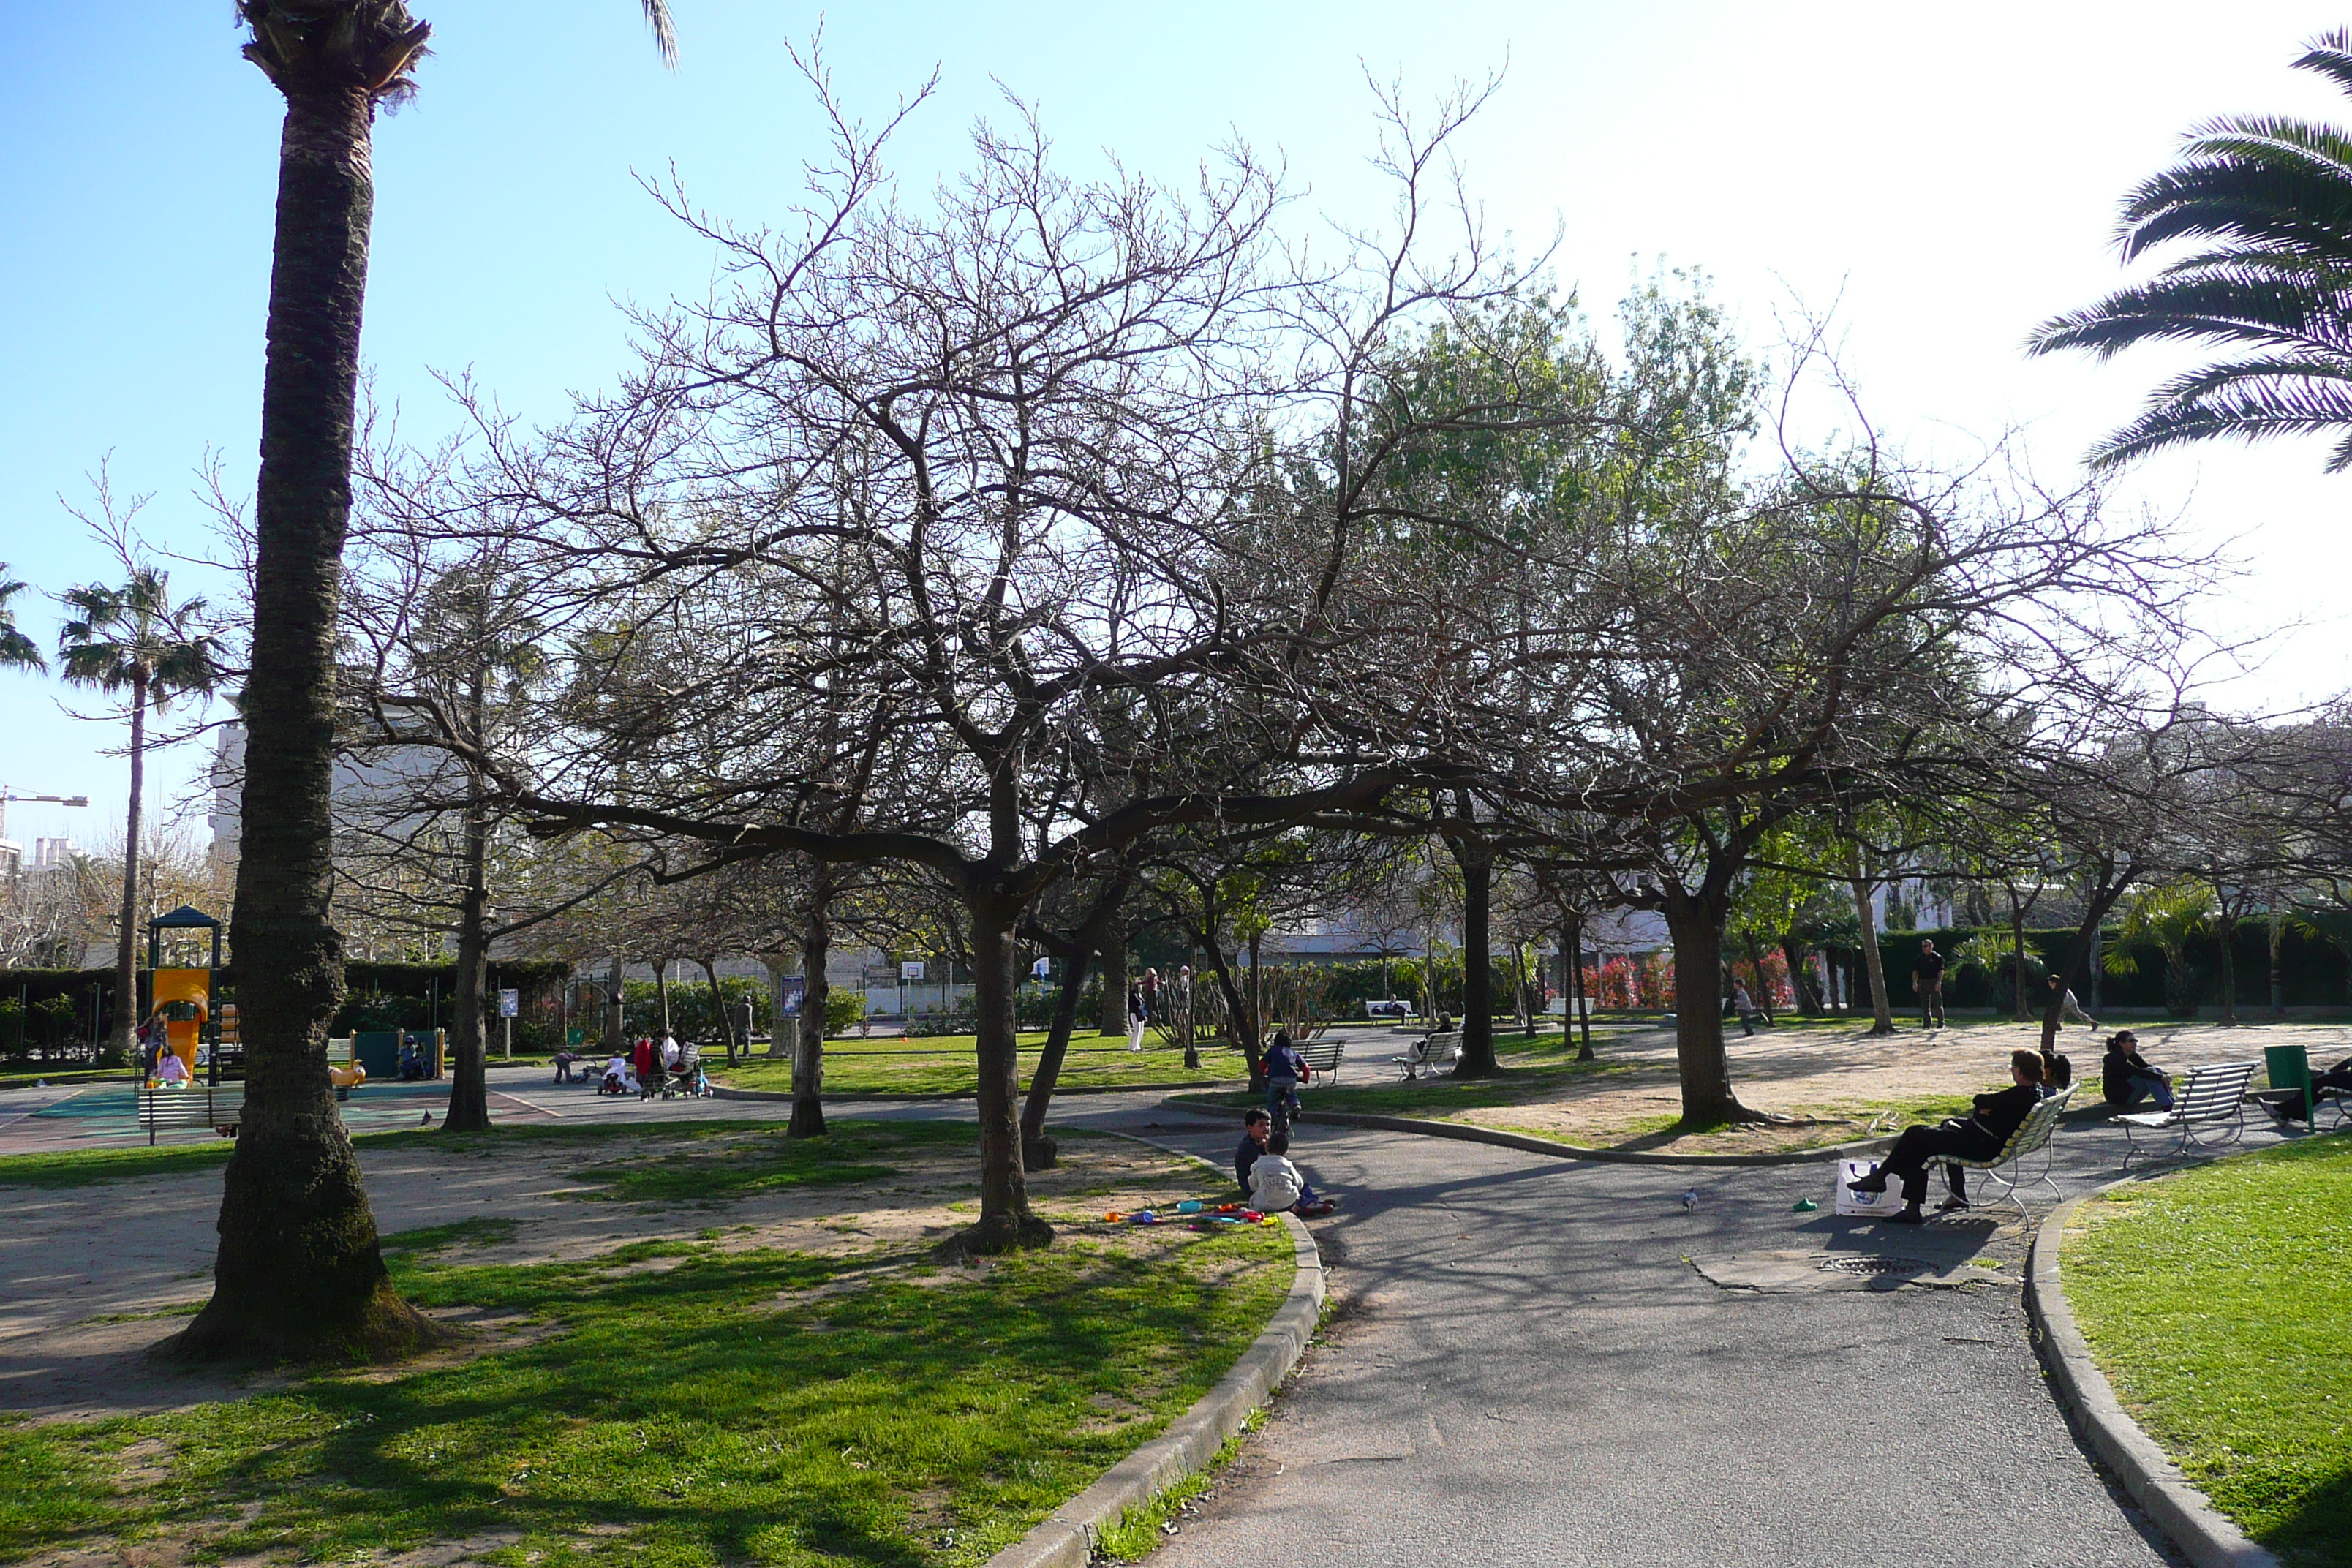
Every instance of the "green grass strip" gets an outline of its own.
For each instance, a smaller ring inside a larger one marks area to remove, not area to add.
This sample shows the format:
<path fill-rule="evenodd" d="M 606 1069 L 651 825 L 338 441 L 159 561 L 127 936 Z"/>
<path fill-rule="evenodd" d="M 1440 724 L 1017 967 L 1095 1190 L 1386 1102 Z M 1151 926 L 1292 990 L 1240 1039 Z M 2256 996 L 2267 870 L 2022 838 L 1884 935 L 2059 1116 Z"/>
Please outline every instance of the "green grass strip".
<path fill-rule="evenodd" d="M 2098 1363 L 2137 1419 L 2220 1510 L 2259 1542 L 2301 1568 L 2352 1568 L 2352 1269 L 2344 1248 L 2352 1205 L 2352 1138 L 2336 1136 L 2260 1152 L 2116 1193 L 2081 1210 L 2087 1228 L 2067 1240 L 2063 1255 L 2066 1293 Z"/>
<path fill-rule="evenodd" d="M 525 1343 L 389 1378 L 336 1377 L 185 1412 L 81 1424 L 0 1424 L 0 1561 L 37 1560 L 143 1541 L 204 1559 L 250 1554 L 334 1562 L 466 1542 L 470 1561 L 561 1567 L 619 1561 L 666 1568 L 735 1563 L 959 1568 L 986 1561 L 1206 1393 L 1260 1331 L 1291 1283 L 1289 1237 L 1278 1227 L 1082 1229 L 1053 1247 L 965 1270 L 941 1268 L 921 1249 L 872 1249 L 836 1256 L 729 1248 L 707 1240 L 641 1241 L 588 1260 L 509 1266 L 468 1263 L 467 1253 L 513 1234 L 502 1222 L 469 1221 L 387 1238 L 387 1258 L 410 1300 L 539 1325 Z M 835 1158 L 853 1167 L 929 1132 L 900 1128 L 842 1142 Z"/>

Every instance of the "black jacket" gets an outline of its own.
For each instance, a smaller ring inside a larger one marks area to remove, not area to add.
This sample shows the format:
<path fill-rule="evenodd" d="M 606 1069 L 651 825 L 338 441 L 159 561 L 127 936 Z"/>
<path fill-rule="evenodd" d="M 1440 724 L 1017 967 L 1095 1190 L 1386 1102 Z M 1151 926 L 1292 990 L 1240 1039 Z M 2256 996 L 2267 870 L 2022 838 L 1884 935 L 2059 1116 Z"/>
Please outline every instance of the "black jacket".
<path fill-rule="evenodd" d="M 1250 1189 L 1249 1171 L 1265 1150 L 1252 1138 L 1244 1133 L 1235 1152 L 1234 1166 L 1238 1184 L 1245 1193 Z"/>
<path fill-rule="evenodd" d="M 2016 1085 L 2000 1091 L 1978 1095 L 1974 1098 L 1975 1112 L 1971 1120 L 1991 1136 L 1997 1145 L 2004 1145 L 2044 1097 L 2036 1086 Z"/>
<path fill-rule="evenodd" d="M 2110 1049 L 2102 1059 L 2102 1092 L 2106 1103 L 2118 1106 L 2130 1098 L 2133 1079 L 2137 1077 L 2159 1078 L 2161 1074 L 2135 1051 L 2121 1051 Z"/>

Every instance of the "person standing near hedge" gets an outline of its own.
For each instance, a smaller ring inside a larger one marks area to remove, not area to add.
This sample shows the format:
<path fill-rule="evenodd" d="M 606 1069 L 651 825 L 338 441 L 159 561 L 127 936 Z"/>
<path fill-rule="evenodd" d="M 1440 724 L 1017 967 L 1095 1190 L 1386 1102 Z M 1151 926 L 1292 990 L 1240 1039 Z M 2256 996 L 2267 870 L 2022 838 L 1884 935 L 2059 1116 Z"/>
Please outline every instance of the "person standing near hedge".
<path fill-rule="evenodd" d="M 1923 1029 L 1940 1029 L 1946 1023 L 1942 991 L 1947 959 L 1937 952 L 1932 940 L 1922 939 L 1920 956 L 1915 964 L 1914 975 L 1915 990 L 1921 1006 Z"/>

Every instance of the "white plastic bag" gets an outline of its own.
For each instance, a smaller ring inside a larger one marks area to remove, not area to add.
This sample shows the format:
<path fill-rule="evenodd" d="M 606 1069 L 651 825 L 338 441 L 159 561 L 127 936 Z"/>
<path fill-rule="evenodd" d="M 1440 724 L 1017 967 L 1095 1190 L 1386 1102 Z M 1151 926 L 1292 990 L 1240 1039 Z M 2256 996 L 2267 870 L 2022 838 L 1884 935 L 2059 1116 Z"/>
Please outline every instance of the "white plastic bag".
<path fill-rule="evenodd" d="M 1899 1184 L 1891 1183 L 1884 1193 L 1855 1193 L 1849 1190 L 1848 1183 L 1868 1176 L 1875 1162 L 1868 1160 L 1842 1160 L 1838 1163 L 1833 1210 L 1837 1215 L 1853 1217 L 1883 1217 L 1903 1207 Z"/>

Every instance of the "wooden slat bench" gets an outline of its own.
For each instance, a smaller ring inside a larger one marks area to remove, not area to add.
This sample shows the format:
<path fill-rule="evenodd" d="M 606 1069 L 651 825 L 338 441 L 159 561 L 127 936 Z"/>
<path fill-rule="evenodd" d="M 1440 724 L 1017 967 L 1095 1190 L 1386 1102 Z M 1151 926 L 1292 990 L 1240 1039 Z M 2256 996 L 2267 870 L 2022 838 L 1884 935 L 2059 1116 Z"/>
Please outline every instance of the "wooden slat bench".
<path fill-rule="evenodd" d="M 1318 1079 L 1327 1075 L 1336 1079 L 1345 1051 L 1345 1042 L 1338 1039 L 1318 1039 L 1298 1044 L 1294 1047 Z"/>

